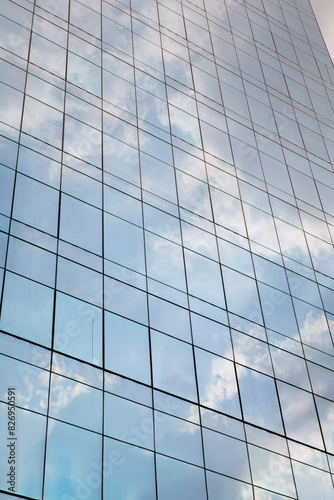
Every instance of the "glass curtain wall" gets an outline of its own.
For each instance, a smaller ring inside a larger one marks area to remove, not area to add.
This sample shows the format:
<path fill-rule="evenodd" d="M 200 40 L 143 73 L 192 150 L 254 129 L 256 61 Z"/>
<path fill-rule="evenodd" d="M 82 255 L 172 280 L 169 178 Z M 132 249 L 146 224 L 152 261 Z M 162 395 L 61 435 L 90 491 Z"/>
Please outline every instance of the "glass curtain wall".
<path fill-rule="evenodd" d="M 308 0 L 1 0 L 0 5 L 0 287 L 0 499 L 55 500 L 333 500 L 334 446 L 334 133 L 334 70 Z"/>

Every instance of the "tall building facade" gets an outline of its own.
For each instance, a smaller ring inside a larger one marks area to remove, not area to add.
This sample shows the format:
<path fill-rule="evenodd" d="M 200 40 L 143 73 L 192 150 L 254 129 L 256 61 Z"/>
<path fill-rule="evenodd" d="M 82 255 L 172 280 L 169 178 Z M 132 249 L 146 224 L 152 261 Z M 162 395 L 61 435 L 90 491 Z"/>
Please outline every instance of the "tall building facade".
<path fill-rule="evenodd" d="M 334 205 L 333 66 L 307 0 L 1 0 L 0 5 L 0 102 L 0 289 L 1 293 L 0 340 L 0 499 L 75 500 L 333 500 L 334 448 Z"/>

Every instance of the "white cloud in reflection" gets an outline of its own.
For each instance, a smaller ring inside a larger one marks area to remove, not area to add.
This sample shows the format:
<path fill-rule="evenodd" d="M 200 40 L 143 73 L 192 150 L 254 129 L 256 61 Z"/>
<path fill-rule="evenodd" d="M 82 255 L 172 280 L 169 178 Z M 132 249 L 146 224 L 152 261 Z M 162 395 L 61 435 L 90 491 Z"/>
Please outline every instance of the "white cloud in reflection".
<path fill-rule="evenodd" d="M 52 412 L 54 416 L 64 408 L 70 405 L 75 399 L 83 394 L 89 393 L 89 387 L 83 384 L 78 383 L 74 384 L 72 381 L 66 385 L 66 379 L 58 377 L 54 377 L 52 385 Z"/>
<path fill-rule="evenodd" d="M 209 382 L 205 390 L 205 394 L 202 400 L 202 404 L 214 408 L 219 408 L 221 402 L 233 399 L 237 394 L 237 388 L 233 369 L 231 364 L 231 369 L 227 369 L 226 361 L 218 357 L 214 357 L 211 362 L 210 369 Z"/>
<path fill-rule="evenodd" d="M 256 485 L 276 491 L 284 495 L 290 495 L 294 497 L 296 494 L 291 471 L 290 461 L 287 457 L 279 455 L 269 451 L 250 445 L 249 448 L 251 463 L 251 468 L 255 485 Z M 266 500 L 269 498 L 266 495 Z"/>
<path fill-rule="evenodd" d="M 317 314 L 315 310 L 310 310 L 306 315 L 303 323 L 300 327 L 300 331 L 301 337 L 304 342 L 316 347 L 324 349 L 328 348 L 332 349 L 333 348 L 331 339 L 329 334 L 328 327 L 325 315 L 323 313 Z"/>
<path fill-rule="evenodd" d="M 47 403 L 46 390 L 48 386 L 49 382 L 49 373 L 45 371 L 40 371 L 37 377 L 32 376 L 33 372 L 31 372 L 31 376 L 29 376 L 30 371 L 25 367 L 24 367 L 21 374 L 25 384 L 25 391 L 24 393 L 19 390 L 18 395 L 19 400 L 22 401 L 22 407 L 31 409 L 31 403 L 34 399 L 38 404 L 38 409 L 44 412 L 47 408 Z M 26 368 L 28 370 L 25 374 Z"/>

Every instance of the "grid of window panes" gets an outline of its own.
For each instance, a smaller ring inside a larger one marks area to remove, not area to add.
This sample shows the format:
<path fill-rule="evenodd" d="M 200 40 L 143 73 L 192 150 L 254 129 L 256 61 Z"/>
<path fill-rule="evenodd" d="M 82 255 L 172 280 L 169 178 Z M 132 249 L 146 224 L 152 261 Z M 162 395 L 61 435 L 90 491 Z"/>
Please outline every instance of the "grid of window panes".
<path fill-rule="evenodd" d="M 0 136 L 0 289 L 1 293 L 0 432 L 1 499 L 22 498 L 42 500 L 224 500 L 333 500 L 334 446 L 334 202 L 333 67 L 307 0 L 1 0 L 0 5 Z M 7 389 L 16 389 L 16 488 L 9 490 Z"/>

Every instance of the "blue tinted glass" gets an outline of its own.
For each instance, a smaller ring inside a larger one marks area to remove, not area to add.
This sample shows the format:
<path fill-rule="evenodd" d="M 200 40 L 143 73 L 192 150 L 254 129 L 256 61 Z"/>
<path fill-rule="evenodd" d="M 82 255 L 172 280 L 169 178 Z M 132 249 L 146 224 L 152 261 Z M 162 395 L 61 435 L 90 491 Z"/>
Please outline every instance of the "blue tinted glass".
<path fill-rule="evenodd" d="M 149 384 L 151 379 L 150 371 L 149 348 L 148 329 L 144 326 L 111 313 L 106 313 L 105 320 L 105 365 L 107 369 L 136 380 Z"/>
<path fill-rule="evenodd" d="M 23 131 L 32 136 L 55 147 L 60 149 L 62 144 L 63 116 L 61 112 L 37 100 L 27 96 L 25 100 L 24 114 L 22 126 Z M 39 52 L 43 54 L 43 51 Z"/>
<path fill-rule="evenodd" d="M 105 233 L 105 237 L 104 241 L 105 245 L 105 258 L 132 269 L 138 272 L 145 273 L 144 253 L 143 230 L 137 226 L 136 226 L 116 217 L 106 214 L 104 223 Z"/>
<path fill-rule="evenodd" d="M 221 275 L 218 262 L 217 263 L 191 251 L 185 250 L 185 255 L 189 292 L 190 294 L 219 306 L 225 308 L 225 301 L 223 291 Z M 206 279 L 210 275 L 210 280 Z"/>
<path fill-rule="evenodd" d="M 15 428 L 14 435 L 8 437 L 5 442 L 2 439 L 3 451 L 0 457 L 0 466 L 2 471 L 6 471 L 6 474 L 1 474 L 0 481 L 0 488 L 7 491 L 13 491 L 20 495 L 23 495 L 40 500 L 42 496 L 43 473 L 44 461 L 44 453 L 46 433 L 46 419 L 45 417 L 29 411 L 16 408 L 15 413 Z M 0 424 L 4 430 L 8 428 L 8 406 L 0 402 Z M 7 476 L 11 472 L 16 472 L 12 478 Z M 16 389 L 15 396 L 17 397 L 20 389 Z M 8 460 L 15 459 L 15 463 L 9 463 Z M 7 437 L 3 431 L 3 438 Z M 7 483 L 7 481 L 15 481 L 12 483 Z M 11 470 L 11 466 L 16 467 Z M 9 490 L 10 487 L 15 489 Z"/>
<path fill-rule="evenodd" d="M 331 475 L 322 470 L 317 469 L 298 462 L 293 461 L 293 468 L 296 484 L 296 488 L 298 493 L 298 497 L 308 500 L 318 496 L 320 490 L 324 500 L 330 500 L 333 495 L 333 487 L 331 479 Z"/>
<path fill-rule="evenodd" d="M 238 390 L 233 362 L 207 352 L 196 348 L 195 350 L 197 374 L 200 399 L 201 404 L 205 406 L 240 418 L 240 408 Z"/>
<path fill-rule="evenodd" d="M 35 179 L 45 183 L 55 188 L 59 188 L 60 180 L 60 164 L 47 157 L 27 148 L 21 146 L 19 152 L 18 171 L 23 173 Z"/>
<path fill-rule="evenodd" d="M 107 436 L 122 440 L 135 445 L 153 450 L 153 414 L 151 409 L 131 401 L 109 394 L 105 394 L 104 411 L 105 424 L 104 431 Z"/>
<path fill-rule="evenodd" d="M 34 245 L 32 245 L 16 238 L 10 238 L 9 242 L 7 264 L 8 269 L 29 278 L 49 286 L 54 286 L 55 280 L 56 256 Z"/>
<path fill-rule="evenodd" d="M 237 365 L 238 378 L 241 397 L 241 402 L 245 420 L 255 424 L 277 432 L 282 433 L 283 429 L 276 390 L 273 378 L 261 374 L 252 370 Z"/>
<path fill-rule="evenodd" d="M 114 279 L 106 277 L 104 281 L 105 282 L 104 291 L 104 300 L 105 308 L 116 313 L 147 325 L 148 320 L 147 315 L 147 297 L 145 292 Z M 127 280 L 128 276 L 130 276 L 130 282 L 133 282 L 133 275 L 127 274 L 127 270 L 121 268 L 120 274 L 116 273 L 118 277 L 122 276 Z"/>
<path fill-rule="evenodd" d="M 184 500 L 184 498 L 191 498 L 194 500 L 204 500 L 206 497 L 204 470 L 176 460 L 174 460 L 157 454 L 157 472 L 158 492 L 159 500 L 169 500 L 173 497 L 173 500 Z"/>
<path fill-rule="evenodd" d="M 64 150 L 74 156 L 83 160 L 88 163 L 95 165 L 99 168 L 101 168 L 101 155 L 102 157 L 101 148 L 101 132 L 98 130 L 80 121 L 66 115 L 64 145 Z"/>
<path fill-rule="evenodd" d="M 227 475 L 234 478 L 250 482 L 250 472 L 247 453 L 246 444 L 243 442 L 207 429 L 203 429 L 204 446 L 205 454 L 206 467 L 212 471 Z"/>
<path fill-rule="evenodd" d="M 46 471 L 44 489 L 44 500 L 58 500 L 64 496 L 66 498 L 99 498 L 101 494 L 102 446 L 102 436 L 61 422 L 50 420 L 48 430 L 46 456 Z"/>
<path fill-rule="evenodd" d="M 259 283 L 259 291 L 262 303 L 264 304 L 263 311 L 265 323 L 266 327 L 293 338 L 299 339 L 298 329 L 292 304 L 291 297 L 287 294 L 266 285 Z"/>
<path fill-rule="evenodd" d="M 107 438 L 105 438 L 104 447 L 104 496 L 112 498 L 135 498 L 139 500 L 143 500 L 147 499 L 156 500 L 155 487 L 154 454 L 152 452 L 142 449 Z"/>
<path fill-rule="evenodd" d="M 102 365 L 102 310 L 82 301 L 58 292 L 56 300 L 56 317 L 55 322 L 54 345 L 55 349 L 69 355 L 97 365 Z"/>
<path fill-rule="evenodd" d="M 155 442 L 157 452 L 197 465 L 202 466 L 203 464 L 203 457 L 200 427 L 197 425 L 160 412 L 155 412 Z"/>
<path fill-rule="evenodd" d="M 287 436 L 299 441 L 301 440 L 305 443 L 318 448 L 323 449 L 324 447 L 323 440 L 321 435 L 313 397 L 310 393 L 281 382 L 277 382 L 278 390 Z"/>
<path fill-rule="evenodd" d="M 14 177 L 15 173 L 14 171 L 1 165 L 0 168 L 0 212 L 5 215 L 9 216 L 11 211 L 11 206 L 13 194 Z"/>
<path fill-rule="evenodd" d="M 263 324 L 258 293 L 255 280 L 245 275 L 224 267 L 223 270 L 224 285 L 225 285 L 227 305 L 231 312 Z"/>
<path fill-rule="evenodd" d="M 192 349 L 190 345 L 154 331 L 152 331 L 151 341 L 152 343 L 153 383 L 156 388 L 160 389 L 196 402 L 197 397 Z"/>
<path fill-rule="evenodd" d="M 251 467 L 254 484 L 266 488 L 273 490 L 284 495 L 292 496 L 292 497 L 296 495 L 291 469 L 290 460 L 286 457 L 252 445 L 248 445 Z M 279 470 L 279 474 L 271 472 Z"/>
<path fill-rule="evenodd" d="M 26 363 L 1 355 L 0 358 L 0 389 L 1 399 L 7 403 L 7 392 L 9 382 L 13 388 L 17 391 L 16 400 L 16 405 L 40 413 L 46 414 L 47 411 L 48 399 L 49 373 L 30 364 Z M 16 345 L 16 350 L 18 349 L 18 345 Z"/>
<path fill-rule="evenodd" d="M 13 216 L 16 219 L 43 231 L 47 232 L 53 235 L 57 235 L 58 219 L 58 201 L 59 195 L 57 191 L 47 186 L 20 174 L 17 175 L 15 194 Z"/>
<path fill-rule="evenodd" d="M 90 269 L 60 257 L 58 260 L 57 287 L 60 291 L 73 295 L 85 301 L 87 301 L 99 306 L 102 306 L 102 276 L 98 273 Z"/>
<path fill-rule="evenodd" d="M 3 330 L 18 336 L 45 346 L 51 347 L 51 338 L 53 307 L 53 290 L 37 283 L 14 274 L 7 272 L 5 282 L 3 301 L 3 306 L 0 324 Z"/>
<path fill-rule="evenodd" d="M 233 498 L 245 500 L 253 500 L 252 486 L 247 484 L 222 475 L 213 473 L 208 470 L 207 476 L 209 499 L 212 500 L 224 500 L 227 498 Z"/>
<path fill-rule="evenodd" d="M 183 290 L 186 288 L 182 247 L 166 239 L 146 231 L 145 234 L 146 254 L 147 262 L 147 272 L 149 276 L 170 286 Z"/>
<path fill-rule="evenodd" d="M 52 373 L 51 379 L 49 415 L 54 418 L 97 432 L 101 432 L 102 428 L 102 391 L 93 388 L 86 385 Z M 87 411 L 91 409 L 94 411 Z"/>
<path fill-rule="evenodd" d="M 188 311 L 169 302 L 165 301 L 153 296 L 149 296 L 149 302 L 150 324 L 151 328 L 164 332 L 182 340 L 190 342 L 191 338 L 189 316 Z"/>
<path fill-rule="evenodd" d="M 228 327 L 197 314 L 191 313 L 191 321 L 193 336 L 193 340 L 195 345 L 219 355 L 232 359 L 233 358 L 231 341 Z"/>
<path fill-rule="evenodd" d="M 102 215 L 101 211 L 89 205 L 67 195 L 63 195 L 61 201 L 60 235 L 61 238 L 72 243 L 97 254 L 101 254 L 102 246 Z"/>

